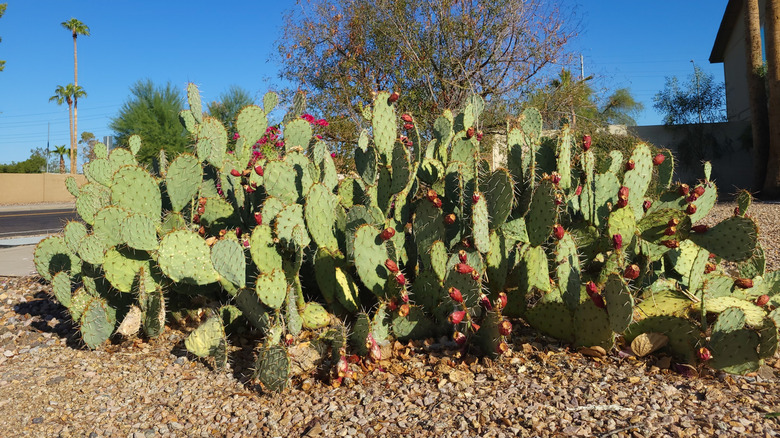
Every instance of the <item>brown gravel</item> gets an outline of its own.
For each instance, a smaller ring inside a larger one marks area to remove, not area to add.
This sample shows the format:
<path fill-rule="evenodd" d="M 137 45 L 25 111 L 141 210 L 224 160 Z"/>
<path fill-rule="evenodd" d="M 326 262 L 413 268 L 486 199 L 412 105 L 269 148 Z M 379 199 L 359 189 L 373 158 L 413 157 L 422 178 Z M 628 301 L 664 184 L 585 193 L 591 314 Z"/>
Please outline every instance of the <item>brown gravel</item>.
<path fill-rule="evenodd" d="M 516 327 L 512 354 L 494 361 L 458 356 L 440 344 L 395 345 L 395 356 L 375 369 L 354 367 L 359 376 L 335 388 L 324 379 L 304 376 L 283 394 L 267 394 L 254 382 L 245 377 L 251 372 L 251 340 L 237 341 L 235 360 L 227 371 L 214 371 L 205 363 L 187 355 L 182 345 L 186 330 L 168 328 L 156 341 L 123 340 L 94 351 L 83 350 L 63 308 L 48 298 L 49 286 L 28 278 L 0 277 L 0 430 L 0 436 L 66 437 L 247 436 L 289 437 L 298 436 L 611 436 L 615 437 L 700 436 L 732 436 L 771 437 L 780 434 L 780 419 L 768 414 L 780 411 L 780 392 L 777 388 L 780 360 L 774 360 L 753 376 L 739 377 L 701 370 L 701 377 L 671 365 L 666 357 L 636 359 L 613 353 L 605 358 L 587 358 L 547 339 L 541 339 L 522 327 Z M 756 204 L 750 211 L 762 228 L 762 241 L 770 267 L 778 269 L 778 205 Z M 718 220 L 731 214 L 733 204 L 715 207 Z"/>

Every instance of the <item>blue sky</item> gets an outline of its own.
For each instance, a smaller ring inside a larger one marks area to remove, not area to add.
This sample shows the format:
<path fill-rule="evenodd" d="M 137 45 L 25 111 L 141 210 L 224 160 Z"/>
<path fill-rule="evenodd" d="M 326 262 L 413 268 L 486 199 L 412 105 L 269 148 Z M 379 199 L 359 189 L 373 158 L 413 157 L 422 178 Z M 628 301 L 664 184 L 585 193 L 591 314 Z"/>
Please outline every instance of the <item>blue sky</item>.
<path fill-rule="evenodd" d="M 0 163 L 25 160 L 33 147 L 46 147 L 49 124 L 51 146 L 67 144 L 69 135 L 67 105 L 59 106 L 48 101 L 57 85 L 73 83 L 73 48 L 71 34 L 59 25 L 73 16 L 90 27 L 91 37 L 78 37 L 79 83 L 89 95 L 79 101 L 79 132 L 90 131 L 100 138 L 111 133 L 109 124 L 129 95 L 129 88 L 138 80 L 149 78 L 157 84 L 171 83 L 183 89 L 190 80 L 199 85 L 204 101 L 212 101 L 232 85 L 238 85 L 255 94 L 258 99 L 270 88 L 282 85 L 277 76 L 279 65 L 272 60 L 283 12 L 296 6 L 294 0 L 189 1 L 129 0 L 2 0 L 8 2 L 7 12 L 0 20 L 0 58 L 7 61 L 5 71 L 0 73 Z M 712 73 L 718 83 L 723 80 L 722 64 L 710 65 L 708 58 L 728 0 L 580 0 L 577 6 L 577 18 L 581 20 L 581 31 L 570 47 L 583 55 L 586 75 L 595 75 L 594 87 L 601 92 L 627 87 L 646 107 L 638 119 L 639 125 L 661 124 L 661 116 L 652 109 L 652 96 L 663 88 L 666 75 L 685 78 L 693 71 L 692 60 L 707 73 Z"/>

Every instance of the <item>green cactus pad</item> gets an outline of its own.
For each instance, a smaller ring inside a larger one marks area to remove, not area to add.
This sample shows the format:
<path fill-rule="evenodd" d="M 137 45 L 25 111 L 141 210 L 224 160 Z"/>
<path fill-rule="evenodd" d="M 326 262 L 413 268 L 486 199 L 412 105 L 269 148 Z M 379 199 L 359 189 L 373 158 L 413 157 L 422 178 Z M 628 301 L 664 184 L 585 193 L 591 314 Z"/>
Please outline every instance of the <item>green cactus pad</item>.
<path fill-rule="evenodd" d="M 429 185 L 432 185 L 439 181 L 444 177 L 445 169 L 441 162 L 432 158 L 425 158 L 419 167 L 417 174 L 421 181 Z"/>
<path fill-rule="evenodd" d="M 384 296 L 384 286 L 389 277 L 389 274 L 384 264 L 388 257 L 388 253 L 385 245 L 380 238 L 380 230 L 368 224 L 358 226 L 355 232 L 354 247 L 354 260 L 356 269 L 360 279 L 363 283 L 371 292 L 380 297 Z"/>
<path fill-rule="evenodd" d="M 569 309 L 573 311 L 579 306 L 581 299 L 580 261 L 575 241 L 570 233 L 565 233 L 562 239 L 558 241 L 555 247 L 555 254 L 556 276 L 563 301 Z"/>
<path fill-rule="evenodd" d="M 629 197 L 628 204 L 632 209 L 635 215 L 637 221 L 643 216 L 643 211 L 642 206 L 653 175 L 653 165 L 651 152 L 649 148 L 646 144 L 640 143 L 635 148 L 630 158 L 635 164 L 635 169 L 625 172 L 623 180 L 623 185 L 629 188 Z"/>
<path fill-rule="evenodd" d="M 409 314 L 403 317 L 397 314 L 393 316 L 392 323 L 392 331 L 398 341 L 403 341 L 411 339 L 425 339 L 433 336 L 434 330 L 434 323 L 423 311 L 420 307 L 410 306 Z"/>
<path fill-rule="evenodd" d="M 202 358 L 224 354 L 225 353 L 218 351 L 226 348 L 226 337 L 223 324 L 222 319 L 219 315 L 212 315 L 203 323 L 189 334 L 185 341 L 185 346 L 190 353 Z"/>
<path fill-rule="evenodd" d="M 188 83 L 187 88 L 187 97 L 189 106 L 195 121 L 198 123 L 202 123 L 203 121 L 201 100 L 198 88 L 194 83 Z"/>
<path fill-rule="evenodd" d="M 412 177 L 412 166 L 410 160 L 409 154 L 404 146 L 398 143 L 393 148 L 391 165 L 392 169 L 392 175 L 390 189 L 390 193 L 398 193 L 404 190 Z"/>
<path fill-rule="evenodd" d="M 305 328 L 314 330 L 324 328 L 330 324 L 330 315 L 326 309 L 321 305 L 319 303 L 309 302 L 303 308 L 300 313 L 303 320 L 303 325 Z"/>
<path fill-rule="evenodd" d="M 88 183 L 79 188 L 79 194 L 76 200 L 76 210 L 84 222 L 90 225 L 94 225 L 94 219 L 97 212 L 104 207 L 109 205 L 111 201 L 111 193 L 109 189 L 97 183 Z"/>
<path fill-rule="evenodd" d="M 762 246 L 757 241 L 755 253 L 748 259 L 742 262 L 738 263 L 737 267 L 740 278 L 754 278 L 758 276 L 763 276 L 766 272 L 766 258 Z"/>
<path fill-rule="evenodd" d="M 760 341 L 758 334 L 750 330 L 743 329 L 725 333 L 721 336 L 716 336 L 713 334 L 710 344 L 712 358 L 708 363 L 710 367 L 724 371 L 733 374 L 744 374 L 755 371 L 759 368 L 761 362 L 757 351 Z"/>
<path fill-rule="evenodd" d="M 686 317 L 693 301 L 684 294 L 676 290 L 667 289 L 657 291 L 647 295 L 641 303 L 636 306 L 637 314 L 641 317 L 670 316 Z"/>
<path fill-rule="evenodd" d="M 355 148 L 355 165 L 358 173 L 366 185 L 372 185 L 375 183 L 378 173 L 377 163 L 378 159 L 375 149 L 370 147 L 364 151 L 360 148 Z"/>
<path fill-rule="evenodd" d="M 501 231 L 497 230 L 490 233 L 490 242 L 489 249 L 485 257 L 487 267 L 486 270 L 489 281 L 488 285 L 491 291 L 496 294 L 503 291 L 510 268 L 510 252 L 512 248 L 511 242 L 508 242 Z"/>
<path fill-rule="evenodd" d="M 190 134 L 196 135 L 199 125 L 194 116 L 192 111 L 188 109 L 179 111 L 179 119 L 181 123 Z"/>
<path fill-rule="evenodd" d="M 119 207 L 111 206 L 103 208 L 96 213 L 93 228 L 93 233 L 101 238 L 105 248 L 112 247 L 124 242 L 122 235 L 122 226 L 124 221 L 132 212 Z"/>
<path fill-rule="evenodd" d="M 118 169 L 123 166 L 133 166 L 137 165 L 135 158 L 132 153 L 128 150 L 123 148 L 117 148 L 112 150 L 109 156 L 109 161 L 111 162 L 113 169 Z"/>
<path fill-rule="evenodd" d="M 420 306 L 427 312 L 432 313 L 438 306 L 440 302 L 447 294 L 443 289 L 441 280 L 431 270 L 426 270 L 420 272 L 415 279 L 412 285 L 412 297 L 416 305 Z"/>
<path fill-rule="evenodd" d="M 508 170 L 504 169 L 496 169 L 480 184 L 481 190 L 486 197 L 488 212 L 490 218 L 489 229 L 494 230 L 506 222 L 514 204 L 514 184 L 511 176 Z"/>
<path fill-rule="evenodd" d="M 235 297 L 235 304 L 241 311 L 245 319 L 253 326 L 257 329 L 263 332 L 270 326 L 270 320 L 269 311 L 261 302 L 254 289 L 245 288 L 238 291 Z"/>
<path fill-rule="evenodd" d="M 717 188 L 715 184 L 711 182 L 707 183 L 701 184 L 696 187 L 705 187 L 705 193 L 692 203 L 697 209 L 695 213 L 689 216 L 693 224 L 695 223 L 707 216 L 707 215 L 715 205 L 717 201 Z"/>
<path fill-rule="evenodd" d="M 175 158 L 168 167 L 165 178 L 166 190 L 172 206 L 173 211 L 180 212 L 198 193 L 202 179 L 202 168 L 198 158 L 190 154 L 181 154 Z"/>
<path fill-rule="evenodd" d="M 308 147 L 313 133 L 311 125 L 305 120 L 299 118 L 299 119 L 292 120 L 287 123 L 284 128 L 284 135 L 285 147 L 288 151 L 296 147 L 301 147 L 305 148 Z"/>
<path fill-rule="evenodd" d="M 622 238 L 623 244 L 627 248 L 634 237 L 636 230 L 637 224 L 636 224 L 634 212 L 630 206 L 627 207 L 614 210 L 609 216 L 608 220 L 607 233 L 609 237 L 619 234 Z"/>
<path fill-rule="evenodd" d="M 296 246 L 305 247 L 309 245 L 310 241 L 309 235 L 305 232 L 306 228 L 303 215 L 303 206 L 299 204 L 295 204 L 285 207 L 277 216 L 275 222 L 275 234 L 282 244 L 292 247 Z M 296 227 L 304 232 L 302 233 L 296 232 Z"/>
<path fill-rule="evenodd" d="M 219 275 L 212 265 L 210 258 L 210 250 L 207 244 L 198 234 L 183 230 L 176 230 L 164 236 L 160 242 L 158 253 L 158 263 L 163 273 L 174 281 L 199 285 L 203 285 L 219 281 Z"/>
<path fill-rule="evenodd" d="M 210 117 L 205 117 L 199 130 L 196 148 L 197 155 L 200 160 L 208 162 L 218 169 L 222 169 L 222 165 L 227 149 L 227 132 L 225 128 L 217 119 Z"/>
<path fill-rule="evenodd" d="M 708 313 L 713 313 L 720 314 L 729 309 L 733 309 L 737 310 L 744 315 L 744 321 L 749 326 L 753 328 L 757 328 L 762 326 L 766 313 L 762 308 L 749 301 L 733 297 L 727 296 L 725 297 L 718 297 L 710 298 L 705 300 L 705 308 Z M 724 324 L 728 320 L 724 318 Z M 743 328 L 741 326 L 737 328 Z"/>
<path fill-rule="evenodd" d="M 98 298 L 94 298 L 88 302 L 80 319 L 80 329 L 83 341 L 89 348 L 94 349 L 110 338 L 116 324 L 116 310 L 110 306 L 104 299 Z"/>
<path fill-rule="evenodd" d="M 158 337 L 164 330 L 166 313 L 164 296 L 161 288 L 157 288 L 146 293 L 145 301 L 143 304 L 143 329 L 146 336 L 153 338 Z"/>
<path fill-rule="evenodd" d="M 555 205 L 554 188 L 550 181 L 542 181 L 538 185 L 534 193 L 528 212 L 525 217 L 525 221 L 531 246 L 538 246 L 545 242 L 552 232 L 552 228 L 557 220 L 557 209 Z"/>
<path fill-rule="evenodd" d="M 152 251 L 157 249 L 158 243 L 156 227 L 156 222 L 144 214 L 138 213 L 131 213 L 125 215 L 124 219 L 120 222 L 121 226 L 119 233 L 121 237 L 121 241 L 126 243 L 130 248 L 147 251 Z"/>
<path fill-rule="evenodd" d="M 628 287 L 619 275 L 613 274 L 609 276 L 604 288 L 604 296 L 609 317 L 609 323 L 611 330 L 617 333 L 621 333 L 626 330 L 633 320 L 633 305 L 634 301 Z"/>
<path fill-rule="evenodd" d="M 255 366 L 255 377 L 259 379 L 267 390 L 273 392 L 280 392 L 284 390 L 288 383 L 290 368 L 290 360 L 284 347 L 279 345 L 264 345 L 260 351 Z"/>
<path fill-rule="evenodd" d="M 101 265 L 104 259 L 106 248 L 101 237 L 93 234 L 89 234 L 82 239 L 80 243 L 78 253 L 80 258 L 85 262 L 94 265 Z"/>
<path fill-rule="evenodd" d="M 328 303 L 333 303 L 336 299 L 349 312 L 358 312 L 358 286 L 345 266 L 344 256 L 340 252 L 326 248 L 320 248 L 317 253 L 314 264 L 315 278 L 322 293 Z"/>
<path fill-rule="evenodd" d="M 691 241 L 720 257 L 733 262 L 737 262 L 749 259 L 753 255 L 756 246 L 758 229 L 754 221 L 750 218 L 737 216 L 728 218 L 711 228 L 705 233 L 692 233 L 690 236 Z"/>
<path fill-rule="evenodd" d="M 288 288 L 285 276 L 283 270 L 274 270 L 269 272 L 258 275 L 255 284 L 256 292 L 263 304 L 274 309 L 278 309 L 282 307 L 287 296 L 287 292 Z"/>
<path fill-rule="evenodd" d="M 314 241 L 321 247 L 338 248 L 338 243 L 334 229 L 336 221 L 336 213 L 335 209 L 338 208 L 338 196 L 333 194 L 328 188 L 323 185 L 318 183 L 313 185 L 306 197 L 305 214 L 306 225 Z"/>
<path fill-rule="evenodd" d="M 590 299 L 582 302 L 574 314 L 574 324 L 577 329 L 575 335 L 575 346 L 581 346 L 586 347 L 599 346 L 608 351 L 614 346 L 614 336 L 610 326 L 610 320 L 607 312 L 603 309 L 597 307 Z"/>
<path fill-rule="evenodd" d="M 79 248 L 81 241 L 88 233 L 86 226 L 83 223 L 75 221 L 70 221 L 64 226 L 63 234 L 66 244 L 70 252 L 74 254 L 78 253 Z"/>
<path fill-rule="evenodd" d="M 62 271 L 53 276 L 51 282 L 54 295 L 60 304 L 67 308 L 71 306 L 72 291 L 71 290 L 71 280 L 70 275 L 66 272 Z"/>
<path fill-rule="evenodd" d="M 161 210 L 162 206 L 160 189 L 156 180 L 145 169 L 135 166 L 123 166 L 114 174 L 111 187 L 111 200 L 113 204 L 131 211 L 144 214 L 151 218 L 161 219 Z"/>
<path fill-rule="evenodd" d="M 527 311 L 525 318 L 527 323 L 544 334 L 565 342 L 573 342 L 575 338 L 575 333 L 579 333 L 579 326 L 575 332 L 574 316 L 563 303 L 557 302 L 549 302 L 545 303 L 540 303 Z"/>
<path fill-rule="evenodd" d="M 34 253 L 34 263 L 39 275 L 49 281 L 51 281 L 54 274 L 63 271 L 69 272 L 73 276 L 81 273 L 81 260 L 69 250 L 65 240 L 62 236 L 53 236 L 43 239 L 36 247 Z"/>
<path fill-rule="evenodd" d="M 365 313 L 358 313 L 355 319 L 349 339 L 350 339 L 350 343 L 358 355 L 364 356 L 368 354 L 369 350 L 366 344 L 369 333 L 370 335 L 371 323 L 369 316 Z"/>
<path fill-rule="evenodd" d="M 390 94 L 383 90 L 376 95 L 373 105 L 372 124 L 375 143 L 379 153 L 381 161 L 388 165 L 391 161 L 393 148 L 396 137 L 396 120 L 395 107 L 388 100 Z"/>
<path fill-rule="evenodd" d="M 418 202 L 413 221 L 413 234 L 419 249 L 430 248 L 436 240 L 444 240 L 445 234 L 445 228 L 442 210 L 437 208 L 427 199 L 423 199 Z"/>
<path fill-rule="evenodd" d="M 485 253 L 490 249 L 489 226 L 489 220 L 487 204 L 484 196 L 479 198 L 477 202 L 472 205 L 472 237 L 475 247 L 481 252 Z"/>
<path fill-rule="evenodd" d="M 528 292 L 535 288 L 548 293 L 551 289 L 547 258 L 544 249 L 540 246 L 535 246 L 530 248 L 524 255 L 522 259 L 528 276 Z"/>
<path fill-rule="evenodd" d="M 242 246 L 238 241 L 231 239 L 221 239 L 212 246 L 210 257 L 215 270 L 225 279 L 240 288 L 244 288 L 246 284 L 246 257 Z"/>
<path fill-rule="evenodd" d="M 111 248 L 106 253 L 103 262 L 103 268 L 106 278 L 114 288 L 122 292 L 132 292 L 132 288 L 136 277 L 141 269 L 146 269 L 146 272 L 151 272 L 152 261 L 146 252 L 137 252 L 127 249 L 117 249 Z"/>
<path fill-rule="evenodd" d="M 244 144 L 251 146 L 261 139 L 265 133 L 268 122 L 266 114 L 271 110 L 265 107 L 265 111 L 256 105 L 251 105 L 241 109 L 236 118 L 236 127 L 240 138 L 244 140 Z"/>
<path fill-rule="evenodd" d="M 282 258 L 276 248 L 271 229 L 268 225 L 263 224 L 255 227 L 252 232 L 250 239 L 250 254 L 253 261 L 261 273 L 267 273 L 273 270 L 282 268 Z"/>
<path fill-rule="evenodd" d="M 291 204 L 296 202 L 298 198 L 298 192 L 296 186 L 296 172 L 292 164 L 284 161 L 277 161 L 273 160 L 266 163 L 264 174 L 265 187 L 266 191 L 269 195 L 277 198 L 286 204 Z"/>
<path fill-rule="evenodd" d="M 113 167 L 111 162 L 106 158 L 96 158 L 85 164 L 83 170 L 86 177 L 89 182 L 94 182 L 109 187 L 111 184 L 113 174 L 116 169 Z"/>

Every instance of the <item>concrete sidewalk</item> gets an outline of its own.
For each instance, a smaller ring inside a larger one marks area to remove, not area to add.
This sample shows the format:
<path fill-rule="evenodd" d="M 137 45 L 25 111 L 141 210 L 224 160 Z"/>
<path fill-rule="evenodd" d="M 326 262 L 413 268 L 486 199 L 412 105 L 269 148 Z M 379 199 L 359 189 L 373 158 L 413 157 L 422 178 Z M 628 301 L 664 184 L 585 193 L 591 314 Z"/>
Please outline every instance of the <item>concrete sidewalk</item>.
<path fill-rule="evenodd" d="M 38 275 L 33 262 L 33 256 L 35 245 L 24 245 L 5 248 L 0 248 L 0 276 L 19 276 Z"/>
<path fill-rule="evenodd" d="M 66 203 L 44 203 L 22 204 L 6 204 L 0 205 L 0 212 L 30 211 L 41 210 L 75 209 L 75 202 L 70 202 Z"/>

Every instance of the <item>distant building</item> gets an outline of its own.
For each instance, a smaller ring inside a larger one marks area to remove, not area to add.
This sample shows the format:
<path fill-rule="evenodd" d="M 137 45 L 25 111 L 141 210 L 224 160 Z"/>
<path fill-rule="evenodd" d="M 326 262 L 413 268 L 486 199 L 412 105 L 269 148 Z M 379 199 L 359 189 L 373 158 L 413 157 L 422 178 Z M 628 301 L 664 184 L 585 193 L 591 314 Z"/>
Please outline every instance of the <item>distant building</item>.
<path fill-rule="evenodd" d="M 728 121 L 749 121 L 751 117 L 746 69 L 747 55 L 745 36 L 746 31 L 745 20 L 745 9 L 744 0 L 729 0 L 720 25 L 709 59 L 710 63 L 723 63 L 727 106 L 727 115 Z M 765 16 L 764 18 L 765 0 L 758 0 L 759 5 L 762 43 L 763 48 Z"/>

